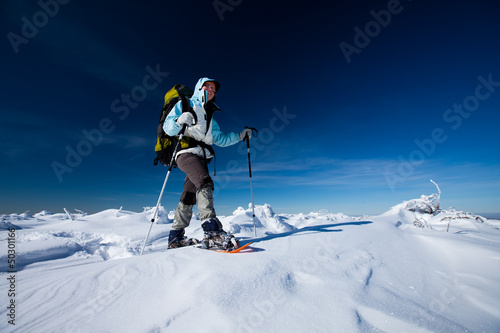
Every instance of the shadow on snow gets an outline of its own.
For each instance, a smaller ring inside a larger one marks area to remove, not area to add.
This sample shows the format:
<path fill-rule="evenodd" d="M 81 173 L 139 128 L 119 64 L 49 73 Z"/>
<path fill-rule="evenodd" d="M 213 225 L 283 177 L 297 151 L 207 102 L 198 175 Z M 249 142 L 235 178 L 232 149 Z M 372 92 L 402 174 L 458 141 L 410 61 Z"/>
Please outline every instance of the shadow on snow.
<path fill-rule="evenodd" d="M 311 233 L 336 232 L 341 232 L 343 229 L 330 229 L 335 228 L 349 226 L 353 225 L 354 226 L 359 226 L 374 223 L 370 221 L 358 221 L 356 222 L 350 222 L 330 224 L 318 225 L 305 227 L 303 228 L 297 229 L 287 232 L 275 234 L 269 234 L 263 237 L 253 239 L 252 242 L 257 243 L 262 241 L 266 241 L 274 239 L 298 235 L 306 233 L 306 234 Z M 251 239 L 247 238 L 249 240 Z"/>

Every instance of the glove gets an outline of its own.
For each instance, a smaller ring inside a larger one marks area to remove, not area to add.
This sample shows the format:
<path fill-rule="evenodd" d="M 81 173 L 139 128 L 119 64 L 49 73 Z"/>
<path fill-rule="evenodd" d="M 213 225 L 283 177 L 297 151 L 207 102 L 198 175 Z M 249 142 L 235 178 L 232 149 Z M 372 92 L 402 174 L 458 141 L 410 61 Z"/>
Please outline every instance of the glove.
<path fill-rule="evenodd" d="M 252 136 L 252 129 L 248 128 L 246 128 L 241 132 L 239 134 L 240 140 L 244 140 L 248 137 L 249 140 Z"/>
<path fill-rule="evenodd" d="M 193 125 L 194 123 L 194 116 L 189 112 L 183 112 L 180 117 L 176 120 L 178 125 L 182 126 L 185 124 L 189 126 Z"/>

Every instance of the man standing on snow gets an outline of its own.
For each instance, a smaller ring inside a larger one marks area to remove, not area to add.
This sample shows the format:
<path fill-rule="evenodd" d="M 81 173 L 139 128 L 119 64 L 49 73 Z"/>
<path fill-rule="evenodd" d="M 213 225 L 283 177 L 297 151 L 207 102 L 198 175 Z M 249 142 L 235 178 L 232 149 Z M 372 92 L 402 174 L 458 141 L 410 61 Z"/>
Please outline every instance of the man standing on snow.
<path fill-rule="evenodd" d="M 185 245 L 185 228 L 189 226 L 192 215 L 193 205 L 198 204 L 199 217 L 202 222 L 202 227 L 205 233 L 204 244 L 208 244 L 210 240 L 227 248 L 235 247 L 235 241 L 223 230 L 222 225 L 216 216 L 213 204 L 213 196 L 214 184 L 208 172 L 208 163 L 215 156 L 211 144 L 223 147 L 233 145 L 251 136 L 251 129 L 244 129 L 241 133 L 232 132 L 223 134 L 213 116 L 215 112 L 220 110 L 215 103 L 215 96 L 220 87 L 219 82 L 208 78 L 201 78 L 196 85 L 193 95 L 190 99 L 191 112 L 182 112 L 182 103 L 178 102 L 170 112 L 164 123 L 164 131 L 171 136 L 178 135 L 184 125 L 188 125 L 183 135 L 189 143 L 189 147 L 181 149 L 176 156 L 177 165 L 186 175 L 183 191 L 176 211 L 173 224 L 169 236 L 169 248 L 175 248 Z"/>

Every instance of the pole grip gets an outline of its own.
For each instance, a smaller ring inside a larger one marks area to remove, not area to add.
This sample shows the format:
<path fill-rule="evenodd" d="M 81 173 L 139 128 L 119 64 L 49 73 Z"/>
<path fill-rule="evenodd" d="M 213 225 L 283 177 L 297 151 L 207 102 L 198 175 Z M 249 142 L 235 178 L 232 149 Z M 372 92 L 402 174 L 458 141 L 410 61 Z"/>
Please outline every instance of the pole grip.
<path fill-rule="evenodd" d="M 248 160 L 249 168 L 249 177 L 252 178 L 251 164 L 250 151 L 250 137 L 247 133 L 247 135 L 245 138 L 245 139 L 247 143 Z M 259 136 L 258 135 L 258 130 L 255 128 L 247 126 L 244 127 L 252 131 L 252 135 L 255 137 Z"/>
<path fill-rule="evenodd" d="M 251 164 L 250 153 L 250 146 L 249 139 L 248 137 L 246 138 L 247 144 L 248 161 L 249 169 L 249 177 L 252 178 Z"/>

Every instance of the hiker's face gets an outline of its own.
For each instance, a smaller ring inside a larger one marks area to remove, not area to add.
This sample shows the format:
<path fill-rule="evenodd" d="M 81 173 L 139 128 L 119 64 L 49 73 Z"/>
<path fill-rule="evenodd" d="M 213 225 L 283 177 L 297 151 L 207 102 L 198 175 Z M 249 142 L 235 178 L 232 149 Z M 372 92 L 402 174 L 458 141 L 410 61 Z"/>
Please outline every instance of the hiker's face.
<path fill-rule="evenodd" d="M 212 100 L 215 95 L 216 91 L 215 86 L 215 84 L 211 82 L 205 82 L 202 87 L 202 90 L 206 90 L 207 91 L 207 95 L 208 101 Z"/>

